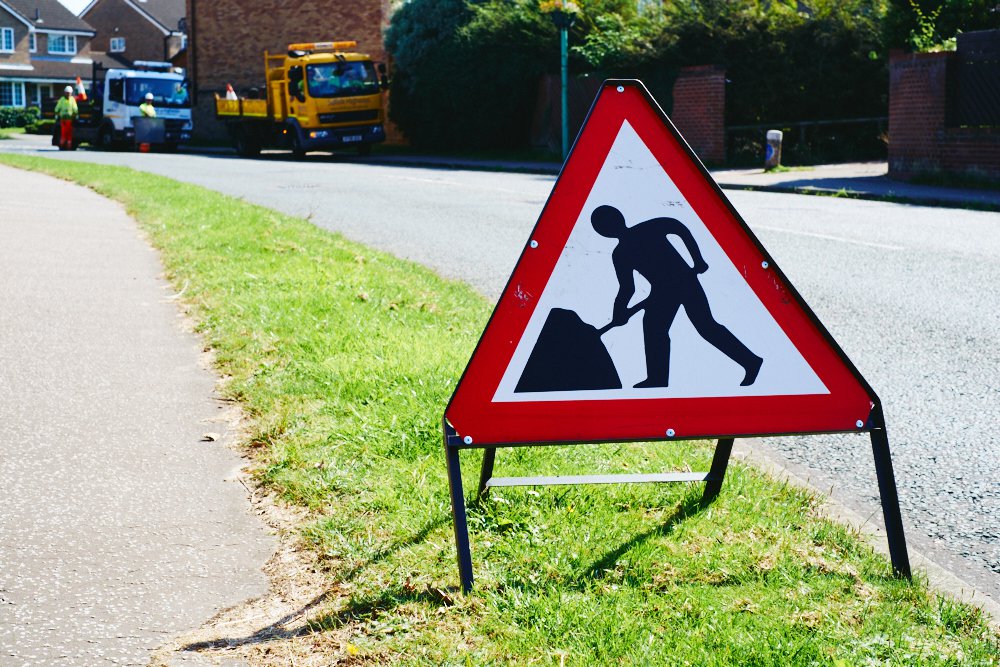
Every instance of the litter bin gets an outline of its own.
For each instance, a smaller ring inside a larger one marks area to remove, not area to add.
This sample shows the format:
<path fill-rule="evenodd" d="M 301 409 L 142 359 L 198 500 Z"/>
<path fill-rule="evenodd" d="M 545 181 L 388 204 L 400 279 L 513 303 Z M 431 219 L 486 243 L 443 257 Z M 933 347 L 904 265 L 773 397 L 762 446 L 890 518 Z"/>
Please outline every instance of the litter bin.
<path fill-rule="evenodd" d="M 765 170 L 770 170 L 776 167 L 780 166 L 783 132 L 779 130 L 767 130 L 766 137 Z"/>

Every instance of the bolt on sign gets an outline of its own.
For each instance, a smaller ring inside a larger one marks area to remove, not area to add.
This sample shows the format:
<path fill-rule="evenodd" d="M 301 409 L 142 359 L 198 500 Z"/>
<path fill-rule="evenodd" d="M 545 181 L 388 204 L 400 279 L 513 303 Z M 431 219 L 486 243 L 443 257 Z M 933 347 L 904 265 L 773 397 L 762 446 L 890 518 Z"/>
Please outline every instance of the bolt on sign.
<path fill-rule="evenodd" d="M 479 494 L 495 486 L 630 482 L 706 481 L 706 501 L 720 492 L 734 437 L 850 432 L 870 432 L 893 565 L 902 576 L 910 574 L 883 416 L 878 397 L 772 259 L 640 81 L 611 80 L 604 83 L 444 414 L 444 431 L 462 588 L 471 589 L 473 578 L 459 459 L 461 449 L 484 448 Z M 492 477 L 497 448 L 543 444 L 718 438 L 709 473 L 556 477 Z"/>

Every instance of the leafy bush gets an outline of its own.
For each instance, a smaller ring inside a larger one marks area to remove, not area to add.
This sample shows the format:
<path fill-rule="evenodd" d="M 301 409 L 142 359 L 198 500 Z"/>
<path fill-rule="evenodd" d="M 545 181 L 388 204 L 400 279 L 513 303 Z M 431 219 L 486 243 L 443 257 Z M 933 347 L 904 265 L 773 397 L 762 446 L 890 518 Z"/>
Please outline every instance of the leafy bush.
<path fill-rule="evenodd" d="M 544 70 L 546 52 L 558 53 L 555 29 L 526 1 L 492 0 L 473 6 L 462 0 L 410 0 L 395 13 L 386 36 L 386 47 L 395 57 L 391 96 L 390 115 L 415 146 L 441 148 L 481 148 L 524 145 L 531 118 L 538 75 Z"/>
<path fill-rule="evenodd" d="M 49 135 L 53 133 L 54 129 L 55 121 L 51 119 L 46 120 L 38 120 L 25 126 L 25 131 L 30 134 Z"/>
<path fill-rule="evenodd" d="M 17 107 L 0 107 L 0 128 L 17 127 L 24 127 L 36 121 L 40 118 L 40 113 L 37 107 L 29 107 L 25 108 Z"/>
<path fill-rule="evenodd" d="M 680 66 L 711 64 L 727 68 L 727 123 L 733 125 L 885 115 L 888 83 L 883 35 L 885 0 L 815 0 L 802 12 L 794 1 L 763 3 L 752 0 L 691 0 L 681 3 L 637 3 L 632 0 L 578 0 L 580 11 L 570 33 L 570 74 L 642 79 L 661 104 L 669 111 L 673 83 Z M 396 57 L 390 115 L 415 146 L 440 149 L 502 147 L 522 147 L 527 143 L 539 76 L 559 72 L 558 32 L 534 0 L 410 0 L 396 11 L 386 37 L 386 49 Z"/>
<path fill-rule="evenodd" d="M 959 32 L 994 29 L 1000 29 L 1000 7 L 995 0 L 889 0 L 883 28 L 886 45 L 890 48 L 904 48 L 914 51 L 927 51 L 954 39 Z"/>

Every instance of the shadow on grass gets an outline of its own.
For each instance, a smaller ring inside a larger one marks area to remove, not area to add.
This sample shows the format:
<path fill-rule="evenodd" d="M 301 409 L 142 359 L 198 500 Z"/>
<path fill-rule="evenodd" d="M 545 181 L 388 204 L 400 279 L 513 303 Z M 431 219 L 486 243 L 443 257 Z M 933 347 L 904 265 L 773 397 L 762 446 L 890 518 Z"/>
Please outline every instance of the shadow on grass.
<path fill-rule="evenodd" d="M 661 524 L 643 533 L 636 535 L 592 563 L 578 579 L 577 584 L 585 584 L 589 581 L 603 578 L 608 571 L 613 570 L 617 562 L 629 551 L 651 539 L 668 535 L 675 527 L 687 519 L 698 514 L 709 506 L 714 501 L 716 497 L 704 498 L 700 488 L 696 488 L 686 494 L 675 511 Z"/>
<path fill-rule="evenodd" d="M 450 592 L 429 588 L 422 590 L 402 588 L 388 589 L 376 598 L 352 602 L 339 612 L 322 616 L 314 620 L 306 618 L 310 612 L 337 594 L 337 587 L 333 587 L 317 596 L 304 605 L 263 628 L 243 637 L 226 637 L 184 645 L 180 650 L 194 652 L 221 649 L 228 649 L 302 636 L 321 630 L 337 628 L 356 619 L 377 615 L 405 603 L 419 601 L 441 604 L 451 604 Z M 384 560 L 397 551 L 424 541 L 430 533 L 451 520 L 450 515 L 443 515 L 429 521 L 417 532 L 378 551 L 369 558 L 349 568 L 331 573 L 332 577 L 339 583 L 350 581 L 365 569 Z M 300 619 L 302 623 L 289 628 L 285 626 Z"/>

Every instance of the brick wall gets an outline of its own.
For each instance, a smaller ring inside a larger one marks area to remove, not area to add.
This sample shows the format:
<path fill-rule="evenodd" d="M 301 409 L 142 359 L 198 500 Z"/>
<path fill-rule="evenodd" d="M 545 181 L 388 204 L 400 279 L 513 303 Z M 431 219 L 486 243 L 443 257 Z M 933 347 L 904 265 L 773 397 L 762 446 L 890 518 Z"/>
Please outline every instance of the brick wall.
<path fill-rule="evenodd" d="M 948 76 L 955 57 L 953 53 L 906 54 L 893 53 L 890 57 L 889 135 L 888 156 L 890 178 L 906 181 L 920 174 L 949 173 L 987 178 L 1000 181 L 1000 129 L 947 127 L 948 89 Z"/>
<path fill-rule="evenodd" d="M 95 28 L 97 33 L 92 41 L 92 48 L 99 52 L 109 52 L 111 37 L 125 37 L 125 52 L 117 54 L 131 61 L 143 60 L 148 61 L 161 61 L 165 60 L 164 45 L 165 36 L 163 32 L 122 0 L 101 0 L 82 18 Z"/>
<path fill-rule="evenodd" d="M 683 67 L 673 87 L 673 108 L 670 116 L 671 120 L 699 158 L 706 164 L 717 165 L 725 162 L 725 69 L 716 66 Z"/>
<path fill-rule="evenodd" d="M 383 33 L 390 17 L 392 0 L 342 0 L 337 3 L 309 0 L 293 3 L 271 0 L 186 0 L 189 38 L 188 64 L 196 95 L 195 118 L 197 136 L 220 138 L 224 136 L 214 117 L 214 93 L 224 93 L 226 84 L 231 84 L 238 90 L 264 86 L 263 52 L 284 53 L 289 43 L 340 40 L 357 40 L 359 52 L 369 53 L 375 61 L 387 61 L 383 45 Z"/>
<path fill-rule="evenodd" d="M 16 17 L 0 7 L 0 27 L 13 29 L 14 37 L 14 53 L 0 52 L 0 64 L 15 65 L 28 65 L 30 61 L 28 36 L 29 32 L 27 26 Z M 24 72 L 4 72 L 6 76 L 26 74 Z"/>
<path fill-rule="evenodd" d="M 946 109 L 947 71 L 952 53 L 903 54 L 895 53 L 890 56 L 889 127 L 888 160 L 890 177 L 905 180 L 922 171 L 939 171 L 941 163 L 939 136 L 945 129 Z"/>

